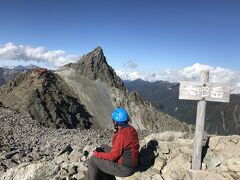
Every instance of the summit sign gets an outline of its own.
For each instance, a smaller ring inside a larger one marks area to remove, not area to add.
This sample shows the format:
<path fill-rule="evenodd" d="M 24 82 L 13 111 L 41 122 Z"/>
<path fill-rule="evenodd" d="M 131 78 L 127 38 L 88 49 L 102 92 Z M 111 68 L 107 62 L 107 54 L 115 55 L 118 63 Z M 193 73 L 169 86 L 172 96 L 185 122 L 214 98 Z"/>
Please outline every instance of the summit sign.
<path fill-rule="evenodd" d="M 204 129 L 205 122 L 206 104 L 207 101 L 222 102 L 229 102 L 230 98 L 230 86 L 226 84 L 216 83 L 209 83 L 209 71 L 202 71 L 200 75 L 201 75 L 201 81 L 199 82 L 192 82 L 184 81 L 180 82 L 179 95 L 179 99 L 190 100 L 197 100 L 198 102 L 197 107 L 196 122 L 196 126 L 193 146 L 192 167 L 192 169 L 196 170 L 200 170 L 202 162 L 201 163 L 202 157 L 202 145 Z"/>
<path fill-rule="evenodd" d="M 218 102 L 229 102 L 230 92 L 230 86 L 226 84 L 216 83 L 209 83 L 195 82 L 181 81 L 180 84 L 179 99 L 192 100 L 202 100 Z"/>

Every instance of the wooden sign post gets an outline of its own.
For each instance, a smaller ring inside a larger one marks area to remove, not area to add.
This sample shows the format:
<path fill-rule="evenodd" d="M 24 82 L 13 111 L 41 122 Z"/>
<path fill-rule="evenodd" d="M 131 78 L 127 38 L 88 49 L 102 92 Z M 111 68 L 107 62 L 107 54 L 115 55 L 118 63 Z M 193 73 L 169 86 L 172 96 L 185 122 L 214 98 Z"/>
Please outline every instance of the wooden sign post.
<path fill-rule="evenodd" d="M 197 105 L 196 126 L 194 140 L 193 148 L 192 169 L 196 170 L 200 170 L 201 168 L 201 162 L 202 146 L 204 129 L 205 119 L 206 105 L 206 101 L 223 102 L 229 102 L 230 94 L 230 86 L 225 84 L 215 83 L 209 83 L 209 71 L 202 71 L 201 74 L 201 82 L 193 82 L 181 81 L 180 84 L 179 95 L 179 99 L 192 100 L 199 100 L 198 104 Z"/>

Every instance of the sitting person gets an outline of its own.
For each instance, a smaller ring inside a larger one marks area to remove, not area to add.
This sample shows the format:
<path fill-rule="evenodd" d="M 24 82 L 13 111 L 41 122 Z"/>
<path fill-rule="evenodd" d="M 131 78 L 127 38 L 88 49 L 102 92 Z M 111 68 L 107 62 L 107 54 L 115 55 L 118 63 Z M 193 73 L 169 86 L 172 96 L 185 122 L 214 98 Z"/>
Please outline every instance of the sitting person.
<path fill-rule="evenodd" d="M 115 178 L 114 176 L 125 177 L 132 175 L 134 173 L 138 163 L 139 144 L 138 135 L 137 131 L 132 126 L 128 124 L 128 115 L 127 111 L 123 108 L 116 108 L 112 114 L 112 118 L 115 130 L 116 130 L 112 138 L 112 147 L 105 145 L 102 146 L 93 151 L 93 154 L 89 160 L 88 167 L 88 176 L 89 180 L 95 180 L 99 179 L 97 175 L 102 174 L 109 175 Z"/>

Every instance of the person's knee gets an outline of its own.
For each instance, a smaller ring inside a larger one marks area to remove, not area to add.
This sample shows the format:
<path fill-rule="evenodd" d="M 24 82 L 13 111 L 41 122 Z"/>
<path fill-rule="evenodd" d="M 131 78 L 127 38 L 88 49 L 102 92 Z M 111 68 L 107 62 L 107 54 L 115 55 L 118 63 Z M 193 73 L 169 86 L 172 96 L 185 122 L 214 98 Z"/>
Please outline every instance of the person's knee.
<path fill-rule="evenodd" d="M 88 166 L 95 166 L 94 160 L 97 158 L 95 156 L 91 156 L 88 163 Z"/>

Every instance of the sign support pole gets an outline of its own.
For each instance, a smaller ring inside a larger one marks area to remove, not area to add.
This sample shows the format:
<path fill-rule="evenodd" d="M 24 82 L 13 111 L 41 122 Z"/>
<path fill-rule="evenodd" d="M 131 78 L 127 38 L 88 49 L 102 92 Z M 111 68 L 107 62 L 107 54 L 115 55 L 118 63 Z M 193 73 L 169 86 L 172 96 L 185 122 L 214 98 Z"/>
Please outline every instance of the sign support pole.
<path fill-rule="evenodd" d="M 198 102 L 197 106 L 196 125 L 195 135 L 194 140 L 193 149 L 192 168 L 194 170 L 200 170 L 201 168 L 202 150 L 203 139 L 204 129 L 205 120 L 206 104 L 206 103 L 204 96 L 202 100 Z M 209 71 L 202 71 L 201 74 L 201 80 L 203 84 L 203 86 L 206 86 L 206 84 L 209 80 Z"/>

